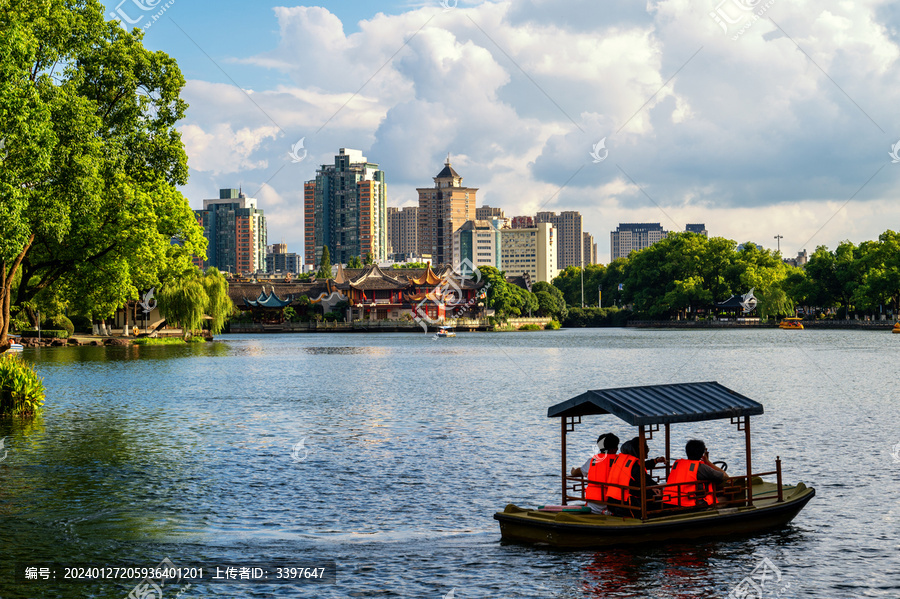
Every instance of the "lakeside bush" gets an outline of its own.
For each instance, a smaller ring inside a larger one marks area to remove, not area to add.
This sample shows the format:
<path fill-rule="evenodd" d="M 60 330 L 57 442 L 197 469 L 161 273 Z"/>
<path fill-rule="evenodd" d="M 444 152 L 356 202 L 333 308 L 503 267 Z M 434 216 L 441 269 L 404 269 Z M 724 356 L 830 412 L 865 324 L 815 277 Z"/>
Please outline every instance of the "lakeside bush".
<path fill-rule="evenodd" d="M 620 309 L 616 307 L 601 308 L 593 307 L 585 308 L 570 308 L 567 316 L 561 324 L 569 328 L 606 327 L 616 327 L 625 326 L 631 313 L 629 311 Z"/>
<path fill-rule="evenodd" d="M 534 323 L 528 323 L 520 326 L 518 330 L 523 331 L 531 331 L 542 330 L 541 325 Z"/>
<path fill-rule="evenodd" d="M 74 335 L 74 326 L 71 320 L 64 315 L 60 314 L 49 318 L 45 321 L 41 323 L 41 328 L 49 330 L 64 330 L 68 333 L 67 337 Z"/>
<path fill-rule="evenodd" d="M 36 338 L 38 337 L 47 338 L 66 339 L 70 336 L 68 330 L 57 330 L 51 329 L 41 330 L 39 335 L 38 329 L 27 329 L 29 330 L 24 330 L 20 333 L 23 338 Z"/>
<path fill-rule="evenodd" d="M 93 330 L 91 320 L 87 316 L 79 315 L 74 315 L 69 318 L 73 326 L 73 335 L 76 331 L 78 333 L 91 334 Z"/>
<path fill-rule="evenodd" d="M 45 397 L 45 390 L 42 380 L 32 366 L 22 361 L 12 354 L 0 355 L 0 416 L 33 416 L 41 410 Z"/>
<path fill-rule="evenodd" d="M 547 330 L 559 330 L 561 327 L 561 323 L 556 320 L 552 320 L 544 327 L 546 331 Z"/>

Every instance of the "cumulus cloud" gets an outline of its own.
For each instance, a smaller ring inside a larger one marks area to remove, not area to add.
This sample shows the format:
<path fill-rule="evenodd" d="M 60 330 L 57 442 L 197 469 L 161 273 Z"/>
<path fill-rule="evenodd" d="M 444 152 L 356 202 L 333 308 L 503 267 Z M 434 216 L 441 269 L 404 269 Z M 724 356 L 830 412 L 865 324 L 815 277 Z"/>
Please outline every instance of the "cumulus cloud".
<path fill-rule="evenodd" d="M 479 199 L 512 215 L 544 210 L 580 209 L 606 257 L 610 231 L 620 222 L 650 221 L 679 231 L 686 222 L 706 222 L 710 233 L 772 245 L 771 236 L 791 230 L 782 247 L 793 253 L 808 239 L 833 246 L 843 238 L 874 239 L 900 211 L 891 201 L 897 175 L 885 154 L 900 134 L 895 115 L 898 96 L 898 11 L 885 1 L 733 0 L 724 5 L 712 0 L 587 1 L 520 0 L 463 4 L 447 12 L 428 2 L 390 16 L 380 13 L 359 22 L 357 32 L 348 35 L 340 19 L 323 7 L 275 8 L 280 37 L 275 48 L 264 54 L 233 59 L 282 75 L 279 87 L 253 90 L 252 99 L 235 87 L 191 80 L 186 93 L 192 108 L 182 128 L 195 178 L 188 191 L 225 176 L 252 183 L 269 215 L 270 237 L 286 239 L 294 251 L 302 251 L 302 185 L 342 147 L 358 148 L 386 171 L 390 205 L 414 204 L 416 187 L 429 186 L 448 152 L 466 184 L 479 188 Z M 303 136 L 309 154 L 302 164 L 291 163 L 286 152 Z M 595 164 L 589 151 L 604 137 L 609 157 Z M 713 17 L 718 7 L 727 12 L 727 27 Z"/>

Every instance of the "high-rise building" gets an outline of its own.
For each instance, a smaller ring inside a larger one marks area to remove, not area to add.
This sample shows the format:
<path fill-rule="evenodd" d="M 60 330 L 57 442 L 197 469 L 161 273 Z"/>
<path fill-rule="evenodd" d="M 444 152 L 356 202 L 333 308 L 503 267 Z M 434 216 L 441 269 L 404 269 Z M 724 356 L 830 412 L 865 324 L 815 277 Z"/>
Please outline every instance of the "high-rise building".
<path fill-rule="evenodd" d="M 687 224 L 685 228 L 685 232 L 690 232 L 700 234 L 708 237 L 708 232 L 704 223 L 698 224 Z"/>
<path fill-rule="evenodd" d="M 488 206 L 487 204 L 479 208 L 476 208 L 476 216 L 474 220 L 489 221 L 495 218 L 503 219 L 505 216 L 502 209 Z"/>
<path fill-rule="evenodd" d="M 558 215 L 553 212 L 539 212 L 534 219 L 536 223 L 548 222 L 553 224 L 558 237 L 557 258 L 557 270 L 562 270 L 569 266 L 576 266 L 581 267 L 583 254 L 583 219 L 579 211 L 563 211 Z"/>
<path fill-rule="evenodd" d="M 611 260 L 627 256 L 633 251 L 644 249 L 666 237 L 669 233 L 664 230 L 659 223 L 620 223 L 616 230 L 611 233 Z"/>
<path fill-rule="evenodd" d="M 204 235 L 208 241 L 207 260 L 198 263 L 202 268 L 215 267 L 221 271 L 239 274 L 249 274 L 264 271 L 266 266 L 266 253 L 267 231 L 264 211 L 257 208 L 257 200 L 246 196 L 238 189 L 220 189 L 219 199 L 207 199 L 203 201 L 203 209 L 194 211 L 199 224 L 203 227 Z"/>
<path fill-rule="evenodd" d="M 501 269 L 501 231 L 494 226 L 489 220 L 476 220 L 468 221 L 455 231 L 453 235 L 453 266 L 462 264 L 465 259 L 475 267 L 486 265 Z"/>
<path fill-rule="evenodd" d="M 557 241 L 555 237 L 555 229 L 551 223 L 539 223 L 533 228 L 511 228 L 501 230 L 501 269 L 508 276 L 515 276 L 528 273 L 533 282 L 542 281 L 551 282 L 557 273 Z"/>
<path fill-rule="evenodd" d="M 354 256 L 364 257 L 369 254 L 376 261 L 385 260 L 387 252 L 386 190 L 384 172 L 378 169 L 378 164 L 368 162 L 359 150 L 341 148 L 335 158 L 333 165 L 322 165 L 317 171 L 315 180 L 307 182 L 304 187 L 305 217 L 305 254 L 307 263 L 319 264 L 324 246 L 328 246 L 332 263 L 346 263 Z"/>
<path fill-rule="evenodd" d="M 597 264 L 597 246 L 592 235 L 587 232 L 583 232 L 583 249 L 584 265 Z"/>
<path fill-rule="evenodd" d="M 266 261 L 266 272 L 271 273 L 289 273 L 296 274 L 301 272 L 301 264 L 299 256 L 295 253 L 291 252 L 287 252 L 287 245 L 283 243 L 267 246 Z"/>
<path fill-rule="evenodd" d="M 406 207 L 402 208 L 387 207 L 388 233 L 388 254 L 410 256 L 418 253 L 418 207 Z"/>
<path fill-rule="evenodd" d="M 462 177 L 452 168 L 448 154 L 444 167 L 434 179 L 434 188 L 417 188 L 419 199 L 418 224 L 419 255 L 424 259 L 428 259 L 434 264 L 448 264 L 452 260 L 453 250 L 453 233 L 468 220 L 475 220 L 477 188 L 462 187 Z"/>

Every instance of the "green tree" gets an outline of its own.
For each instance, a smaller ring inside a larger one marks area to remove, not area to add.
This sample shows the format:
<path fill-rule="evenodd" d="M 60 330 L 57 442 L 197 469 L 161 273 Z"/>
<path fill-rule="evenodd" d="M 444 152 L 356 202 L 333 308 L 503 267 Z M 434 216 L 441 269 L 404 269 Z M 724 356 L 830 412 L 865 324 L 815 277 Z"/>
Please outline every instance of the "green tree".
<path fill-rule="evenodd" d="M 324 245 L 320 262 L 320 267 L 316 275 L 317 278 L 326 279 L 330 279 L 332 275 L 331 270 L 332 265 L 331 264 L 330 253 L 327 245 Z"/>
<path fill-rule="evenodd" d="M 235 307 L 228 294 L 228 283 L 224 276 L 215 268 L 210 268 L 204 275 L 196 268 L 186 275 L 169 281 L 161 287 L 157 295 L 160 311 L 168 320 L 177 322 L 185 333 L 201 330 L 205 315 L 209 317 L 210 332 L 218 335 L 224 328 L 225 322 L 235 311 Z"/>
<path fill-rule="evenodd" d="M 96 0 L 45 0 L 41 2 L 14 2 L 0 0 L 4 8 L 0 22 L 0 133 L 6 152 L 0 177 L 0 347 L 6 344 L 11 307 L 32 301 L 43 290 L 55 287 L 78 312 L 104 317 L 138 295 L 138 290 L 151 287 L 189 265 L 191 255 L 205 255 L 205 241 L 187 202 L 174 186 L 187 183 L 187 160 L 176 124 L 183 116 L 187 104 L 179 98 L 184 80 L 174 60 L 161 52 L 150 52 L 142 47 L 142 31 L 124 32 L 116 23 L 103 21 L 103 6 Z M 22 275 L 13 298 L 12 283 L 20 269 Z"/>
<path fill-rule="evenodd" d="M 364 265 L 368 265 L 373 264 L 374 261 L 371 253 L 367 252 L 364 258 Z"/>
<path fill-rule="evenodd" d="M 504 318 L 512 316 L 521 316 L 538 309 L 538 301 L 534 294 L 514 284 L 507 283 L 504 272 L 490 266 L 478 266 L 483 278 L 490 287 L 487 292 L 486 306 L 495 310 L 496 315 Z"/>
<path fill-rule="evenodd" d="M 359 256 L 352 256 L 348 262 L 347 268 L 362 268 L 365 266 Z"/>
<path fill-rule="evenodd" d="M 538 281 L 532 287 L 532 293 L 534 294 L 538 304 L 537 312 L 542 316 L 549 316 L 561 322 L 568 315 L 568 310 L 565 299 L 561 291 L 549 283 L 542 281 Z"/>

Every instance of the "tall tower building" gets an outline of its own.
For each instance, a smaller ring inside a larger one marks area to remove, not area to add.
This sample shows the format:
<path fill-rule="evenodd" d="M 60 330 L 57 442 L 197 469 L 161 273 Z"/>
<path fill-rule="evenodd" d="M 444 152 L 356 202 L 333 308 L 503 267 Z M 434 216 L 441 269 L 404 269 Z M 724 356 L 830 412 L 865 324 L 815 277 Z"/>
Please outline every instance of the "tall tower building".
<path fill-rule="evenodd" d="M 418 254 L 418 207 L 406 207 L 402 208 L 387 207 L 388 231 L 388 254 L 395 256 L 402 255 L 406 257 Z"/>
<path fill-rule="evenodd" d="M 615 232 L 611 232 L 611 260 L 627 256 L 633 251 L 643 249 L 659 241 L 668 235 L 668 231 L 663 230 L 660 223 L 620 223 Z"/>
<path fill-rule="evenodd" d="M 476 220 L 468 221 L 455 231 L 453 235 L 453 266 L 460 265 L 465 259 L 476 268 L 485 265 L 500 269 L 501 263 L 501 230 L 495 227 L 490 220 Z"/>
<path fill-rule="evenodd" d="M 553 212 L 539 212 L 534 219 L 536 223 L 546 222 L 553 224 L 558 237 L 557 258 L 557 270 L 562 270 L 569 266 L 581 267 L 583 252 L 583 219 L 579 211 L 564 211 L 558 215 Z"/>
<path fill-rule="evenodd" d="M 587 232 L 583 232 L 583 254 L 585 266 L 592 264 L 597 264 L 597 247 L 593 236 Z"/>
<path fill-rule="evenodd" d="M 304 185 L 306 258 L 308 263 L 316 265 L 320 263 L 323 247 L 328 246 L 332 263 L 346 263 L 354 256 L 364 257 L 369 253 L 375 261 L 386 259 L 387 252 L 386 190 L 384 172 L 378 169 L 378 164 L 370 163 L 360 150 L 341 148 L 335 158 L 333 165 L 322 165 L 317 171 L 315 180 Z"/>
<path fill-rule="evenodd" d="M 207 260 L 197 264 L 203 268 L 215 267 L 224 272 L 239 274 L 250 274 L 264 271 L 266 267 L 267 228 L 263 210 L 257 209 L 257 199 L 248 197 L 237 189 L 220 189 L 219 199 L 208 199 L 203 201 L 203 209 L 194 211 L 199 224 L 203 227 L 204 235 L 208 241 Z"/>
<path fill-rule="evenodd" d="M 507 276 L 514 276 L 528 273 L 533 282 L 541 281 L 550 282 L 557 276 L 557 246 L 554 226 L 549 223 L 539 223 L 531 228 L 510 228 L 501 230 L 501 270 L 505 272 Z"/>
<path fill-rule="evenodd" d="M 424 259 L 430 259 L 433 264 L 449 264 L 453 256 L 453 233 L 467 221 L 475 220 L 477 188 L 462 187 L 462 177 L 451 167 L 449 154 L 443 169 L 434 179 L 434 188 L 418 188 L 419 202 L 419 228 L 418 239 L 419 255 Z"/>

